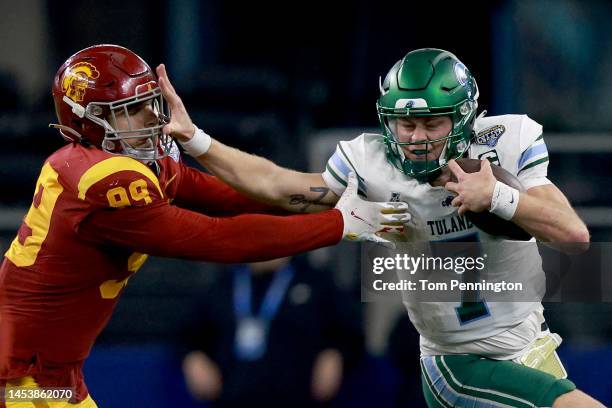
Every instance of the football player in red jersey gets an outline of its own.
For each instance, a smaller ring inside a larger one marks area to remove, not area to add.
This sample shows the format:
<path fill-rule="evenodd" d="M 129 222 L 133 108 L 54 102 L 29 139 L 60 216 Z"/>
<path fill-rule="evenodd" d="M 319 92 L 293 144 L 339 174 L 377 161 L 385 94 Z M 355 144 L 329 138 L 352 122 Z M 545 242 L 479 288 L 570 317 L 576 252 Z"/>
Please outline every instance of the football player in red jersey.
<path fill-rule="evenodd" d="M 251 200 L 213 177 L 182 164 L 172 135 L 193 125 L 179 98 L 170 101 L 170 111 L 177 111 L 171 118 L 157 82 L 157 76 L 143 60 L 128 49 L 113 45 L 99 45 L 82 50 L 68 59 L 57 72 L 52 89 L 59 125 L 54 125 L 69 143 L 51 155 L 44 163 L 36 185 L 33 202 L 0 267 L 0 389 L 9 397 L 21 387 L 62 387 L 74 390 L 70 402 L 49 402 L 49 406 L 95 407 L 83 379 L 82 366 L 97 336 L 107 323 L 123 288 L 149 255 L 219 262 L 249 262 L 277 258 L 337 243 L 342 238 L 387 242 L 375 235 L 390 221 L 405 221 L 410 217 L 402 203 L 372 203 L 358 199 L 356 180 L 337 206 L 317 214 L 282 216 L 273 207 Z"/>

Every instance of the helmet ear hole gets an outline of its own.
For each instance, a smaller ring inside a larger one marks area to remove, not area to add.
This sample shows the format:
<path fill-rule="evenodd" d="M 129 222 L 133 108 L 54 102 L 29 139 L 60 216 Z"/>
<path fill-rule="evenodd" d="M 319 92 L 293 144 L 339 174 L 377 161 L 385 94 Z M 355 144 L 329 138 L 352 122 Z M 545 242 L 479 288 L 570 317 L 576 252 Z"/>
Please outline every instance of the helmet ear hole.
<path fill-rule="evenodd" d="M 103 113 L 103 108 L 98 105 L 91 105 L 90 109 L 90 113 L 95 116 L 101 116 Z"/>
<path fill-rule="evenodd" d="M 103 140 L 102 148 L 105 150 L 110 151 L 114 151 L 116 147 L 114 142 L 109 140 L 105 140 L 104 142 Z"/>

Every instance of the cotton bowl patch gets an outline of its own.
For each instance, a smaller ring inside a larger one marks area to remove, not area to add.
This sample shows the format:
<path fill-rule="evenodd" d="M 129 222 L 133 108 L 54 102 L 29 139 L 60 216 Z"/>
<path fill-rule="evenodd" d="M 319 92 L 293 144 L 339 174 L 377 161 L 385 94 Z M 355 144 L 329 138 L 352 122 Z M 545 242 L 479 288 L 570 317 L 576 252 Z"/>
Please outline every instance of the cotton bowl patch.
<path fill-rule="evenodd" d="M 493 147 L 497 145 L 498 140 L 502 135 L 505 131 L 505 127 L 502 125 L 497 125 L 492 127 L 491 127 L 481 131 L 476 135 L 475 141 L 477 144 L 488 145 L 489 147 Z"/>

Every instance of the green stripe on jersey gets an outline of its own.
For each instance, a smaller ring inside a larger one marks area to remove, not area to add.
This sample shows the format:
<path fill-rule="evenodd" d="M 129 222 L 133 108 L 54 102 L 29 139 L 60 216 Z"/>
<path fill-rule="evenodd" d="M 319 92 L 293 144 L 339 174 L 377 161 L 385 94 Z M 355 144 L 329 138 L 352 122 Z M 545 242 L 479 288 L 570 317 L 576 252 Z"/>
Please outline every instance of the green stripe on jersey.
<path fill-rule="evenodd" d="M 327 171 L 341 184 L 345 187 L 347 187 L 347 182 L 340 177 L 331 167 L 328 162 L 328 164 L 326 166 Z"/>
<path fill-rule="evenodd" d="M 327 171 L 342 185 L 347 188 L 347 181 L 346 181 L 339 176 L 330 165 L 329 162 L 326 166 Z M 358 195 L 363 196 L 361 197 L 367 198 L 367 194 L 365 192 L 361 187 L 361 184 L 358 180 Z"/>
<path fill-rule="evenodd" d="M 547 157 L 543 157 L 535 161 L 528 164 L 518 171 L 517 175 L 521 173 L 523 171 L 536 166 L 543 163 L 548 161 L 549 159 L 548 155 Z"/>

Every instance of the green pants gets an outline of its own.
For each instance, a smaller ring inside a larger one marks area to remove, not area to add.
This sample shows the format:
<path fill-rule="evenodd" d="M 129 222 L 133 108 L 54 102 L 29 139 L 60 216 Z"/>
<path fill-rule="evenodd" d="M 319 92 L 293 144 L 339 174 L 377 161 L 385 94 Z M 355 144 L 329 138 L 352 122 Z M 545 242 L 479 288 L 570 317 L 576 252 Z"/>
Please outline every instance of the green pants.
<path fill-rule="evenodd" d="M 421 358 L 421 367 L 424 393 L 428 408 L 468 407 L 472 408 L 515 407 L 525 408 L 536 407 L 551 407 L 557 397 L 576 388 L 571 381 L 563 379 L 559 380 L 547 373 L 509 361 L 494 360 L 474 355 L 444 355 L 446 356 L 425 357 Z"/>

